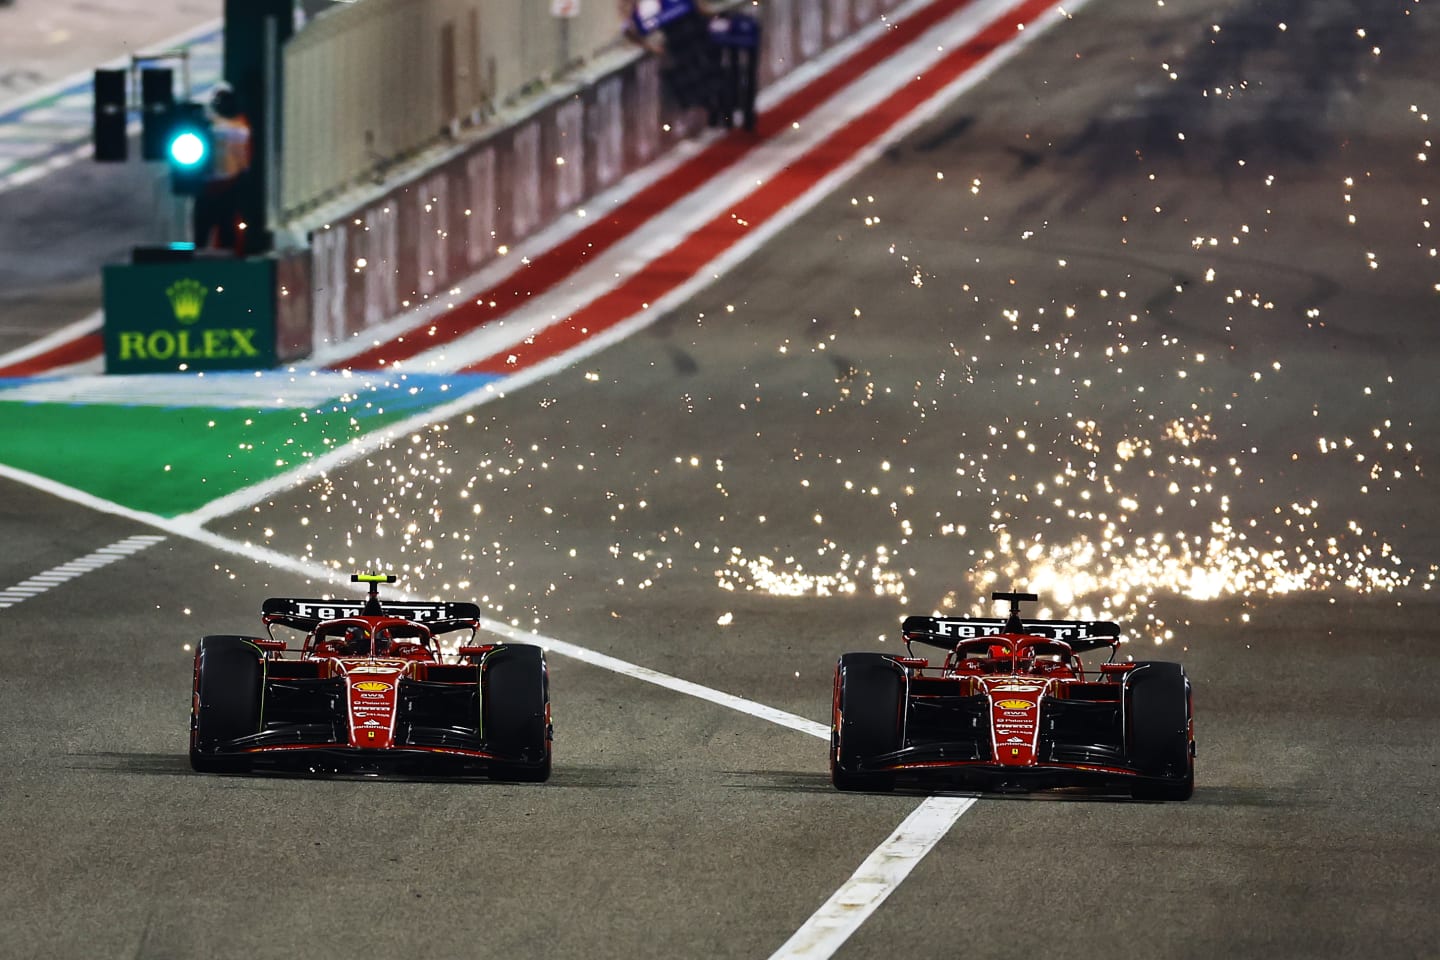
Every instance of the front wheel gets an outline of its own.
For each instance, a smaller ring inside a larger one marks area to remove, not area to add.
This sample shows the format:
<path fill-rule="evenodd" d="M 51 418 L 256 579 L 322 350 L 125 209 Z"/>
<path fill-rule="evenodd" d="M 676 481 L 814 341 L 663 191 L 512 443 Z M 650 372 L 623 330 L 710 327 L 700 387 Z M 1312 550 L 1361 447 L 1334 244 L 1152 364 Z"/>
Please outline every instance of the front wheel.
<path fill-rule="evenodd" d="M 1194 747 L 1190 684 L 1180 664 L 1165 662 L 1147 662 L 1136 666 L 1126 678 L 1126 689 L 1131 759 L 1144 778 L 1133 783 L 1132 795 L 1135 799 L 1182 801 L 1192 798 L 1194 785 Z"/>
<path fill-rule="evenodd" d="M 837 789 L 849 791 L 887 791 L 894 788 L 895 775 L 887 772 L 860 772 L 858 768 L 868 758 L 898 750 L 901 745 L 905 685 L 902 669 L 885 655 L 869 653 L 844 654 L 837 663 L 833 700 L 830 766 L 832 783 Z"/>
<path fill-rule="evenodd" d="M 263 679 L 262 650 L 244 636 L 212 635 L 201 638 L 196 650 L 192 704 L 190 759 L 192 769 L 202 772 L 238 772 L 249 769 L 248 756 L 219 753 L 227 742 L 259 731 Z"/>
<path fill-rule="evenodd" d="M 506 758 L 491 765 L 490 774 L 494 779 L 541 783 L 550 777 L 553 735 L 548 692 L 548 672 L 543 649 L 531 644 L 504 644 L 488 654 L 481 665 L 482 708 L 482 735 L 487 749 Z"/>

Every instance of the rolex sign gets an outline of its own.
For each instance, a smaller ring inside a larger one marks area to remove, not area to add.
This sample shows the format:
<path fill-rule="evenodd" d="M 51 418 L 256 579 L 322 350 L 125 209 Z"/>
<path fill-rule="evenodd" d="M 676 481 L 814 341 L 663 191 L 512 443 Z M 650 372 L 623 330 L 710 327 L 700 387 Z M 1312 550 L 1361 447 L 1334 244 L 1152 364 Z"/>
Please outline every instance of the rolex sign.
<path fill-rule="evenodd" d="M 268 368 L 276 365 L 275 328 L 275 272 L 272 260 L 194 260 L 190 262 L 110 265 L 103 269 L 106 373 L 139 373 Z"/>

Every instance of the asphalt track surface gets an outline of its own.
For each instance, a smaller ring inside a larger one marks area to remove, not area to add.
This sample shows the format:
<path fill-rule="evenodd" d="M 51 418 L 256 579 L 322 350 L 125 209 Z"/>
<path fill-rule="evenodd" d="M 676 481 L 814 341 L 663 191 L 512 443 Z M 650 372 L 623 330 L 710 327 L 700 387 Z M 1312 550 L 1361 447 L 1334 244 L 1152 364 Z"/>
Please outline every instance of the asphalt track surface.
<path fill-rule="evenodd" d="M 555 375 L 304 487 L 208 525 L 211 533 L 343 568 L 389 560 L 417 591 L 480 598 L 493 618 L 824 724 L 836 655 L 889 646 L 903 614 L 970 604 L 994 587 L 1065 591 L 1132 624 L 1136 654 L 1182 659 L 1196 686 L 1198 786 L 1188 804 L 1145 804 L 1066 794 L 986 796 L 969 808 L 834 956 L 1424 957 L 1436 954 L 1436 609 L 1437 299 L 1431 162 L 1439 22 L 1433 4 L 1350 1 L 1137 5 L 1096 0 L 1050 31 L 706 291 L 644 332 Z M 192 640 L 201 633 L 252 630 L 261 597 L 323 589 L 288 570 L 175 537 L 24 599 L 0 613 L 0 850 L 0 944 L 15 957 L 507 956 L 772 956 L 927 795 L 839 795 L 829 787 L 819 738 L 552 652 L 557 769 L 544 786 L 194 776 L 184 758 Z M 0 590 L 152 529 L 4 481 Z"/>

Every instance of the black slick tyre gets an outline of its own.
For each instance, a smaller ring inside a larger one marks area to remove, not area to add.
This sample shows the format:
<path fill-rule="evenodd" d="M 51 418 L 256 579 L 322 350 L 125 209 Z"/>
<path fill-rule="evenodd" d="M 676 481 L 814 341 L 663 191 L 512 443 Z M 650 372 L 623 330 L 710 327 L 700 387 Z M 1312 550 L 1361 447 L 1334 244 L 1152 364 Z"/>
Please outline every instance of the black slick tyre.
<path fill-rule="evenodd" d="M 1180 664 L 1167 662 L 1145 662 L 1136 666 L 1126 679 L 1127 721 L 1131 760 L 1144 778 L 1133 783 L 1132 795 L 1135 799 L 1181 801 L 1191 799 L 1194 786 L 1194 761 L 1190 685 Z"/>
<path fill-rule="evenodd" d="M 212 635 L 201 638 L 196 651 L 191 729 L 190 762 L 194 770 L 204 772 L 238 772 L 249 769 L 250 759 L 243 755 L 229 755 L 215 752 L 227 742 L 259 731 L 263 674 L 262 651 L 245 637 L 228 635 Z"/>
<path fill-rule="evenodd" d="M 548 690 L 548 674 L 543 648 L 528 644 L 504 644 L 488 654 L 480 666 L 482 693 L 482 737 L 488 750 L 507 759 L 492 763 L 489 773 L 492 779 L 541 783 L 549 778 L 551 770 L 552 740 Z"/>
<path fill-rule="evenodd" d="M 885 656 L 872 653 L 849 653 L 841 656 L 836 668 L 830 761 L 832 783 L 837 789 L 849 791 L 888 791 L 895 787 L 895 775 L 887 772 L 860 772 L 859 767 L 866 759 L 898 750 L 901 746 L 905 683 L 901 668 Z"/>

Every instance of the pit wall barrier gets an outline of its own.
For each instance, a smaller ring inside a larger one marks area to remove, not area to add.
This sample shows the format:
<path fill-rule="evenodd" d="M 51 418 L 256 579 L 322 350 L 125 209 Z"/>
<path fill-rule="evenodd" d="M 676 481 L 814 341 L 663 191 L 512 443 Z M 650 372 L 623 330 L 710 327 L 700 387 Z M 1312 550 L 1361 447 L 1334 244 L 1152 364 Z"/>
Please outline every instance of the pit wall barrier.
<path fill-rule="evenodd" d="M 282 254 L 277 289 L 278 319 L 308 309 L 314 348 L 347 340 L 445 292 L 557 218 L 702 130 L 706 119 L 699 110 L 677 111 L 662 94 L 658 60 L 636 52 L 615 68 L 555 91 L 534 110 L 511 124 L 456 146 L 431 166 L 377 190 L 362 203 L 325 213 L 324 220 L 300 218 L 285 225 L 289 235 L 308 237 L 306 248 Z M 738 7 L 756 13 L 762 21 L 761 89 L 898 6 L 901 0 L 767 0 L 761 5 Z"/>
<path fill-rule="evenodd" d="M 285 86 L 282 120 L 286 148 L 281 163 L 279 208 L 285 218 L 312 207 L 414 158 L 420 152 L 494 120 L 498 112 L 581 65 L 623 46 L 618 0 L 367 0 L 330 8 L 293 37 L 282 51 Z"/>

